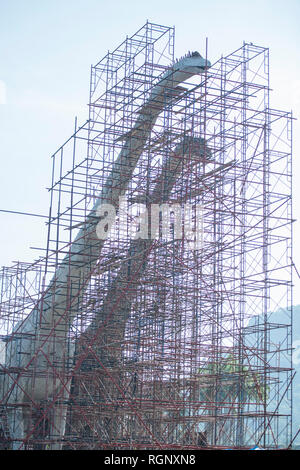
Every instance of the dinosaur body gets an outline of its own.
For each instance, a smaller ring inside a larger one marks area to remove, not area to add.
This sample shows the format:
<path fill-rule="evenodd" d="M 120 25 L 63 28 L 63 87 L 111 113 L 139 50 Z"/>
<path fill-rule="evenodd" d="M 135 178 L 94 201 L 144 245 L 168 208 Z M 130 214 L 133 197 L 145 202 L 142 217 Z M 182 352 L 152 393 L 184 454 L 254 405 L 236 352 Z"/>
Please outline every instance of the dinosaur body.
<path fill-rule="evenodd" d="M 122 374 L 119 370 L 122 363 L 122 348 L 125 338 L 126 325 L 130 315 L 132 303 L 148 264 L 149 256 L 155 242 L 152 238 L 142 239 L 138 236 L 131 241 L 128 251 L 116 277 L 106 295 L 101 309 L 95 316 L 92 322 L 79 339 L 76 348 L 76 357 L 79 361 L 82 354 L 85 360 L 81 363 L 82 379 L 79 378 L 76 389 L 79 396 L 81 388 L 83 397 L 89 389 L 89 383 L 90 375 L 85 385 L 85 369 L 90 371 L 109 368 L 111 374 L 101 376 L 101 390 L 97 390 L 97 396 L 101 395 L 104 403 L 108 392 L 111 400 L 114 392 L 118 393 L 117 388 L 112 385 L 111 375 L 114 375 L 113 380 L 122 387 Z M 154 188 L 146 200 L 147 204 L 161 204 L 169 199 L 172 190 L 183 169 L 187 170 L 187 163 L 191 158 L 203 164 L 210 162 L 211 152 L 206 147 L 204 138 L 185 137 L 176 147 L 174 151 L 166 161 Z M 116 437 L 114 435 L 113 422 L 109 425 L 102 424 L 112 440 Z"/>

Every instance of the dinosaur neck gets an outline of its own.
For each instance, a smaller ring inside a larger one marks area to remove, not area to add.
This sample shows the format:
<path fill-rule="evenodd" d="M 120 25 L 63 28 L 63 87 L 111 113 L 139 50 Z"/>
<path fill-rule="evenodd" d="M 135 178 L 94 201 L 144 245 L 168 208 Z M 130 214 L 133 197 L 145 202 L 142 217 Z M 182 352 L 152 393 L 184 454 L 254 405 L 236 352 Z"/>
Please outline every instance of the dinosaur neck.
<path fill-rule="evenodd" d="M 173 69 L 168 70 L 153 90 L 148 100 L 141 110 L 134 126 L 125 138 L 124 144 L 119 156 L 113 165 L 111 172 L 93 208 L 87 217 L 84 226 L 78 233 L 68 253 L 57 269 L 43 299 L 43 306 L 38 305 L 37 309 L 43 308 L 39 317 L 40 326 L 46 329 L 58 328 L 59 330 L 67 332 L 75 316 L 77 315 L 82 296 L 99 258 L 104 241 L 96 238 L 95 229 L 95 215 L 97 210 L 102 204 L 113 203 L 118 210 L 119 198 L 125 193 L 135 168 L 158 116 L 163 110 L 165 106 L 182 93 L 182 89 L 176 89 L 178 84 L 199 73 L 199 67 L 193 67 L 189 56 L 187 68 L 185 64 L 187 59 L 178 62 Z M 29 315 L 37 315 L 34 311 Z M 36 319 L 30 321 L 35 323 Z"/>

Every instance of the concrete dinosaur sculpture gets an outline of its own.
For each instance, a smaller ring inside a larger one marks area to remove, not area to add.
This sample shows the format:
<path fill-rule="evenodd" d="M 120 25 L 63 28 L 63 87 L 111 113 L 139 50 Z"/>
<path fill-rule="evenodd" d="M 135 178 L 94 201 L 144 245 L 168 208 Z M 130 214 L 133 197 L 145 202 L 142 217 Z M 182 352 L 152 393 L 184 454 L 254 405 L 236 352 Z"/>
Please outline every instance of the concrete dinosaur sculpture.
<path fill-rule="evenodd" d="M 80 359 L 80 355 L 86 356 L 80 367 L 84 375 L 85 370 L 101 369 L 101 367 L 110 369 L 115 367 L 117 372 L 109 375 L 115 375 L 114 379 L 118 382 L 121 378 L 118 367 L 121 363 L 122 347 L 125 337 L 126 326 L 131 310 L 131 305 L 137 291 L 139 283 L 146 269 L 153 242 L 152 238 L 142 239 L 138 235 L 131 242 L 125 259 L 122 263 L 118 273 L 104 299 L 101 309 L 94 317 L 93 321 L 79 339 L 76 346 L 76 357 Z M 174 151 L 166 161 L 162 169 L 159 177 L 152 192 L 145 200 L 147 209 L 152 204 L 162 204 L 168 201 L 175 183 L 184 168 L 187 169 L 189 161 L 193 163 L 198 162 L 204 164 L 211 162 L 211 151 L 206 147 L 204 138 L 185 137 L 176 147 Z M 112 397 L 114 388 L 111 378 L 104 373 L 101 379 L 101 390 L 96 391 L 99 397 L 102 391 L 104 402 L 106 390 Z M 108 435 L 110 428 L 106 422 L 105 431 Z M 87 383 L 84 390 L 88 390 Z M 93 354 L 89 353 L 92 348 Z M 119 391 L 115 388 L 116 394 Z"/>
<path fill-rule="evenodd" d="M 97 222 L 96 213 L 102 204 L 114 204 L 118 209 L 119 199 L 125 192 L 157 118 L 167 104 L 183 92 L 178 85 L 193 76 L 204 72 L 211 64 L 197 53 L 193 53 L 176 62 L 165 73 L 150 94 L 149 98 L 141 109 L 133 129 L 124 136 L 124 144 L 119 156 L 113 165 L 112 169 L 94 206 L 72 244 L 68 253 L 57 269 L 46 291 L 39 302 L 26 319 L 15 327 L 6 344 L 6 354 L 5 373 L 2 378 L 0 403 L 6 407 L 8 424 L 12 443 L 12 449 L 23 449 L 33 432 L 30 416 L 30 405 L 37 407 L 42 403 L 51 400 L 53 413 L 51 438 L 53 442 L 50 448 L 61 448 L 60 440 L 64 434 L 64 425 L 67 406 L 55 406 L 55 400 L 68 396 L 70 381 L 66 384 L 64 378 L 68 370 L 68 362 L 74 353 L 67 348 L 67 337 L 70 326 L 77 314 L 86 287 L 99 258 L 105 241 L 98 239 L 95 233 L 95 226 Z"/>

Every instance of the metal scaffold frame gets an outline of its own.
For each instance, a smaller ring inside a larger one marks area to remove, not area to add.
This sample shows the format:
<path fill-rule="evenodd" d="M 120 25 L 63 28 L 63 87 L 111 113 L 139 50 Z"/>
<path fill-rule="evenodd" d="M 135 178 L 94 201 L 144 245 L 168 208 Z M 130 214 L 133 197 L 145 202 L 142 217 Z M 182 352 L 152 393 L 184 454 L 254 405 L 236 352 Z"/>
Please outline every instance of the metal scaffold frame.
<path fill-rule="evenodd" d="M 270 108 L 269 52 L 267 48 L 245 43 L 236 51 L 210 65 L 207 44 L 204 58 L 194 51 L 176 62 L 174 52 L 175 29 L 147 22 L 140 30 L 91 68 L 89 118 L 82 126 L 75 125 L 74 133 L 53 155 L 47 242 L 39 259 L 33 264 L 19 262 L 1 271 L 0 290 L 0 318 L 2 345 L 6 352 L 6 361 L 0 367 L 1 394 L 0 435 L 3 449 L 148 449 L 249 448 L 255 445 L 273 449 L 287 446 L 291 440 L 292 374 L 292 114 Z M 115 208 L 114 219 L 105 219 L 109 204 Z M 158 228 L 154 237 L 151 231 L 155 213 L 158 217 Z M 285 321 L 280 324 L 274 314 L 280 307 Z M 182 224 L 187 213 L 191 228 L 187 232 Z M 106 236 L 100 241 L 98 229 L 102 222 Z M 200 244 L 192 245 L 200 233 Z"/>

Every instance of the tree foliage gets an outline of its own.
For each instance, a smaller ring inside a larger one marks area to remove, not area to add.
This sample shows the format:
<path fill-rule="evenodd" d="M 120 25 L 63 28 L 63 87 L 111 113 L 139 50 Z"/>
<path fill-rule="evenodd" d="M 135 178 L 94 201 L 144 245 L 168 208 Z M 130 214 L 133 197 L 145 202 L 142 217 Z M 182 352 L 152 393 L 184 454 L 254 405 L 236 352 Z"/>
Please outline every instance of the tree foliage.
<path fill-rule="evenodd" d="M 264 378 L 261 372 L 251 370 L 251 366 L 240 364 L 237 358 L 231 354 L 217 362 L 209 362 L 203 368 L 198 369 L 197 374 L 199 381 L 200 401 L 234 402 L 240 400 L 249 402 L 262 403 L 268 399 L 269 391 L 269 386 L 264 384 Z"/>

